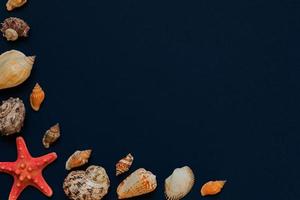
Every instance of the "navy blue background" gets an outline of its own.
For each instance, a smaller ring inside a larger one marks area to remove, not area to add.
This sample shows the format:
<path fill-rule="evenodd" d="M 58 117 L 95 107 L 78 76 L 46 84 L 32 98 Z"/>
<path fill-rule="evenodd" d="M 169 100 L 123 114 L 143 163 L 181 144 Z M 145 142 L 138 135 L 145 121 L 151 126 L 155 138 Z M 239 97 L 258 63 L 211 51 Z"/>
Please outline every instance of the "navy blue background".
<path fill-rule="evenodd" d="M 242 200 L 265 199 L 292 200 L 299 199 L 299 141 L 300 82 L 299 57 L 299 1 L 234 0 L 230 1 L 214 0 L 186 1 L 140 1 L 136 0 L 108 1 L 89 0 L 81 1 L 66 0 L 38 1 L 29 0 L 26 7 L 7 13 L 4 0 L 0 9 L 1 21 L 10 16 L 21 17 L 31 25 L 30 38 L 9 44 L 4 39 L 0 40 L 1 52 L 16 48 L 28 55 L 38 55 L 30 78 L 19 87 L 0 91 L 1 100 L 11 97 L 22 97 L 27 107 L 26 121 L 22 133 L 32 154 L 37 156 L 53 151 L 58 152 L 59 159 L 44 171 L 45 177 L 54 190 L 53 199 L 66 199 L 61 185 L 67 173 L 64 169 L 65 161 L 75 150 L 93 148 L 90 164 L 97 164 L 106 168 L 111 180 L 111 189 L 105 199 L 116 200 L 116 187 L 125 176 L 116 178 L 114 174 L 114 167 L 117 160 L 130 152 L 136 157 L 130 172 L 142 166 L 157 175 L 159 187 L 155 192 L 135 199 L 164 200 L 163 190 L 164 180 L 177 167 L 188 165 L 194 170 L 196 182 L 192 191 L 185 199 L 189 200 L 202 199 Z M 205 198 L 200 197 L 199 190 L 203 183 L 215 179 L 224 179 L 228 181 L 222 193 L 218 196 Z M 46 99 L 40 112 L 35 113 L 30 108 L 28 98 L 32 88 L 37 81 L 46 91 Z M 61 123 L 62 135 L 58 143 L 48 150 L 44 149 L 41 142 L 44 131 L 57 122 Z M 0 139 L 0 161 L 13 161 L 16 156 L 15 136 Z M 0 174 L 0 199 L 7 199 L 12 183 L 11 176 Z M 24 191 L 19 199 L 47 199 L 37 190 L 31 188 Z"/>

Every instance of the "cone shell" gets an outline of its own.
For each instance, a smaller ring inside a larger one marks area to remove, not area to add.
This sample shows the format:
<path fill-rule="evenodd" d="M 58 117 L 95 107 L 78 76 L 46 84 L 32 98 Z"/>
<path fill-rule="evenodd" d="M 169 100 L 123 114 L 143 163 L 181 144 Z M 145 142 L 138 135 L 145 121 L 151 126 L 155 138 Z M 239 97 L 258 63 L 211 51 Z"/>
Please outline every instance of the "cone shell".
<path fill-rule="evenodd" d="M 8 0 L 6 4 L 6 7 L 8 11 L 11 11 L 16 8 L 23 6 L 27 1 L 28 0 Z"/>
<path fill-rule="evenodd" d="M 181 199 L 187 195 L 191 190 L 194 184 L 194 175 L 192 169 L 187 166 L 184 167 L 175 169 L 171 175 L 165 180 L 165 194 L 167 199 L 170 200 L 177 200 Z"/>
<path fill-rule="evenodd" d="M 220 193 L 226 182 L 227 181 L 222 180 L 220 181 L 210 181 L 204 184 L 201 189 L 201 194 L 202 196 L 215 195 L 219 193 Z"/>
<path fill-rule="evenodd" d="M 85 150 L 83 151 L 77 151 L 72 154 L 67 161 L 65 166 L 66 170 L 70 170 L 74 168 L 79 167 L 87 163 L 89 158 L 90 158 L 92 150 Z"/>
<path fill-rule="evenodd" d="M 127 178 L 120 183 L 117 189 L 118 199 L 123 199 L 138 196 L 149 193 L 155 190 L 157 186 L 156 176 L 149 171 L 144 170 L 146 169 L 140 168 L 127 177 Z"/>
<path fill-rule="evenodd" d="M 110 181 L 108 176 L 104 168 L 99 166 L 89 166 L 86 171 L 73 171 L 69 173 L 69 174 L 64 181 L 63 188 L 65 193 L 68 197 L 69 199 L 76 200 L 99 200 L 103 198 L 108 192 L 109 187 L 110 185 Z"/>
<path fill-rule="evenodd" d="M 116 165 L 116 176 L 117 176 L 128 171 L 132 164 L 134 159 L 134 157 L 129 153 L 126 157 L 122 158 Z"/>
<path fill-rule="evenodd" d="M 57 123 L 48 130 L 46 132 L 43 138 L 43 141 L 42 141 L 45 148 L 49 148 L 51 144 L 52 144 L 56 141 L 57 141 L 60 136 L 60 127 L 58 123 Z"/>
<path fill-rule="evenodd" d="M 35 86 L 36 87 L 34 87 L 30 96 L 30 103 L 33 110 L 38 111 L 39 111 L 41 105 L 45 98 L 45 94 L 43 90 L 39 84 L 37 82 Z"/>
<path fill-rule="evenodd" d="M 4 37 L 9 41 L 14 41 L 18 39 L 20 37 L 26 37 L 28 36 L 28 32 L 30 28 L 27 23 L 23 20 L 19 18 L 14 17 L 10 17 L 10 18 L 5 19 L 3 23 L 2 24 L 1 32 L 2 32 Z"/>
<path fill-rule="evenodd" d="M 0 106 L 0 135 L 5 135 L 5 136 L 13 134 L 20 132 L 24 122 L 25 116 L 25 107 L 23 103 L 23 101 L 18 98 L 10 98 L 7 100 L 3 101 L 1 105 Z"/>
<path fill-rule="evenodd" d="M 32 68 L 33 65 L 35 60 L 35 56 L 28 56 L 30 57 L 25 56 L 22 52 L 14 50 L 12 50 L 4 53 L 0 55 L 0 89 L 4 89 L 14 87 L 19 85 L 22 83 L 30 76 Z"/>

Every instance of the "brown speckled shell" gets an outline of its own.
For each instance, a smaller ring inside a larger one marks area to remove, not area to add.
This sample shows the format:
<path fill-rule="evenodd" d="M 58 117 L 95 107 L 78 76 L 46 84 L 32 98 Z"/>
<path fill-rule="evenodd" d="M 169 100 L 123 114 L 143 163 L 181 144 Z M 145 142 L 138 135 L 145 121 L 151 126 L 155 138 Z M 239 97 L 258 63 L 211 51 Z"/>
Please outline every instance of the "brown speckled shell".
<path fill-rule="evenodd" d="M 49 148 L 51 144 L 53 144 L 60 136 L 60 127 L 58 123 L 57 123 L 48 130 L 46 132 L 43 138 L 43 141 L 42 141 L 45 148 Z"/>
<path fill-rule="evenodd" d="M 63 185 L 63 189 L 68 198 L 72 200 L 99 200 L 103 198 L 108 192 L 109 187 L 110 185 L 110 181 L 105 169 L 99 166 L 89 166 L 86 171 L 71 171 L 65 179 Z"/>
<path fill-rule="evenodd" d="M 5 19 L 3 23 L 2 24 L 1 32 L 4 34 L 2 35 L 8 39 L 5 33 L 7 29 L 12 29 L 17 32 L 18 37 L 27 37 L 29 32 L 30 28 L 27 23 L 23 20 L 19 18 L 14 17 L 10 17 L 10 18 Z"/>
<path fill-rule="evenodd" d="M 124 173 L 128 171 L 132 164 L 134 159 L 134 157 L 129 153 L 128 155 L 120 160 L 119 161 L 116 165 L 116 176 L 117 176 Z"/>
<path fill-rule="evenodd" d="M 20 132 L 21 128 L 22 128 L 25 117 L 25 107 L 23 103 L 23 101 L 18 98 L 10 98 L 7 100 L 2 102 L 0 106 L 0 134 L 3 135 L 9 135 Z"/>

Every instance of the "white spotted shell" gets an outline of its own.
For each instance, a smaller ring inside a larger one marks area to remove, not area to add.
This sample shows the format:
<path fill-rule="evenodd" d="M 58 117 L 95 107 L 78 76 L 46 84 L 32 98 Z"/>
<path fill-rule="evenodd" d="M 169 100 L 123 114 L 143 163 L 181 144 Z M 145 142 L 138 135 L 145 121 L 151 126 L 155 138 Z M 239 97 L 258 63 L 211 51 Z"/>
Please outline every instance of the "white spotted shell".
<path fill-rule="evenodd" d="M 194 184 L 194 176 L 193 172 L 190 167 L 186 166 L 184 167 L 175 169 L 171 175 L 165 180 L 165 194 L 167 199 L 170 200 L 177 200 L 181 199 L 187 195 L 191 190 Z"/>
<path fill-rule="evenodd" d="M 88 167 L 86 171 L 79 170 L 70 172 L 69 174 L 64 181 L 63 188 L 65 193 L 68 197 L 69 199 L 74 200 L 99 200 L 103 198 L 108 192 L 108 190 L 110 185 L 110 181 L 108 176 L 104 168 L 99 166 L 97 166 L 91 165 L 93 166 Z"/>

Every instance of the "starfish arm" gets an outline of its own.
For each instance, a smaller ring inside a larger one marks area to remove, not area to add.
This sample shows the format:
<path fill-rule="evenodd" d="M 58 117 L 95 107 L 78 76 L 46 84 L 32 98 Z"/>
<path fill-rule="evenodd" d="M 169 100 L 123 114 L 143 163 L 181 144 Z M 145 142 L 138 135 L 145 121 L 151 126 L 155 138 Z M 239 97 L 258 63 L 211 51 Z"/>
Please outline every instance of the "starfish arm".
<path fill-rule="evenodd" d="M 15 179 L 9 196 L 9 200 L 17 200 L 19 196 L 26 187 L 28 185 L 23 184 L 19 184 L 17 179 Z"/>
<path fill-rule="evenodd" d="M 50 153 L 40 157 L 34 159 L 34 161 L 35 161 L 37 165 L 41 166 L 42 169 L 46 167 L 48 165 L 57 159 L 57 154 L 53 152 L 54 153 Z"/>
<path fill-rule="evenodd" d="M 44 194 L 49 197 L 51 197 L 53 193 L 52 189 L 51 188 L 47 183 L 43 177 L 41 176 L 43 175 L 40 175 L 34 178 L 34 182 L 33 186 L 38 189 Z"/>
<path fill-rule="evenodd" d="M 26 158 L 30 158 L 31 156 L 29 152 L 25 142 L 23 138 L 21 137 L 17 137 L 16 141 L 18 156 L 18 158 L 22 158 L 22 159 Z"/>
<path fill-rule="evenodd" d="M 13 162 L 0 162 L 0 172 L 2 172 L 12 174 L 13 171 L 15 171 L 15 163 Z"/>

